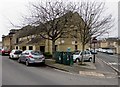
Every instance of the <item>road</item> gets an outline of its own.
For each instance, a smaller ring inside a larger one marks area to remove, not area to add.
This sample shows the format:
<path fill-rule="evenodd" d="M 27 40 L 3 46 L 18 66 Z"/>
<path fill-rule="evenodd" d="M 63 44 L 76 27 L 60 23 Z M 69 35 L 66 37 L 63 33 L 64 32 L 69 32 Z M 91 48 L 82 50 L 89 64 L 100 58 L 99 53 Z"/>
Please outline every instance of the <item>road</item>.
<path fill-rule="evenodd" d="M 97 58 L 101 59 L 106 63 L 111 66 L 117 70 L 119 70 L 118 67 L 119 64 L 118 59 L 118 55 L 115 54 L 115 55 L 108 54 L 104 53 L 100 53 L 100 52 L 96 55 L 97 57 Z"/>
<path fill-rule="evenodd" d="M 87 77 L 76 74 L 72 74 L 60 71 L 46 66 L 32 66 L 28 67 L 24 65 L 26 64 L 21 64 L 19 63 L 15 60 L 8 59 L 8 57 L 6 56 L 0 56 L 0 57 L 2 60 L 2 85 L 117 85 L 118 83 L 118 79 L 116 78 L 110 78 L 112 79 L 106 78 L 97 78 Z"/>

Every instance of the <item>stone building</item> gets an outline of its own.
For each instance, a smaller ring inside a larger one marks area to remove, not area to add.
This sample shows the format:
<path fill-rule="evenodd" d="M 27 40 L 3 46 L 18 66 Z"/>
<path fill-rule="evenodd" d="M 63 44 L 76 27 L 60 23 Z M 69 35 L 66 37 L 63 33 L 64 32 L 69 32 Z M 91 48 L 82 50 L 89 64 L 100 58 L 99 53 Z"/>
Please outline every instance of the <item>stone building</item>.
<path fill-rule="evenodd" d="M 12 38 L 11 40 L 10 38 L 11 36 L 8 35 L 7 37 L 9 37 L 8 41 L 5 43 L 7 43 L 11 46 L 10 44 L 12 44 L 12 47 L 10 48 L 14 49 L 31 50 L 39 50 L 43 52 L 48 52 L 52 53 L 52 44 L 51 40 L 46 39 L 42 38 L 39 34 L 40 32 L 39 28 L 35 27 L 37 26 L 32 26 L 28 25 L 20 29 L 14 34 L 12 34 Z M 56 51 L 67 51 L 69 48 L 71 51 L 80 50 L 82 49 L 81 44 L 78 33 L 76 30 L 76 26 L 75 28 L 73 24 L 72 26 L 72 22 L 71 25 L 68 27 L 66 28 L 69 29 L 71 31 L 72 29 L 72 33 L 65 33 L 65 35 L 62 35 L 61 38 L 58 39 L 55 43 L 55 47 Z M 72 18 L 70 20 L 75 23 L 76 19 L 78 21 L 82 21 L 81 23 L 83 23 L 83 21 L 79 15 L 77 13 L 73 13 Z M 86 50 L 88 47 L 88 45 L 86 45 Z M 73 37 L 74 36 L 75 34 L 76 38 L 74 37 Z M 73 35 L 70 34 L 72 34 L 74 35 L 73 36 L 71 36 Z M 5 40 L 6 41 L 4 38 L 3 41 Z M 10 43 L 11 42 L 13 43 Z"/>
<path fill-rule="evenodd" d="M 13 46 L 12 42 L 13 44 L 12 40 L 13 36 L 18 30 L 15 29 L 11 29 L 8 35 L 3 35 L 2 38 L 2 48 L 6 48 L 10 50 L 12 50 Z"/>
<path fill-rule="evenodd" d="M 111 49 L 115 52 L 113 53 L 118 53 L 118 49 L 119 51 L 118 46 L 118 42 L 117 38 L 106 38 L 108 39 L 104 39 L 100 41 L 99 42 L 99 47 L 102 48 L 107 49 Z"/>

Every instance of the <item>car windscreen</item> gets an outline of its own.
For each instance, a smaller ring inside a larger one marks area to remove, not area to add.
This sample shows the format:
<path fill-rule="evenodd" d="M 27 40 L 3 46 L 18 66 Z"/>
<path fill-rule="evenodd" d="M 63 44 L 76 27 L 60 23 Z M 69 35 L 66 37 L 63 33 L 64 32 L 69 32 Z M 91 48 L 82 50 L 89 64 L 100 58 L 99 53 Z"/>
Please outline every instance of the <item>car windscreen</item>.
<path fill-rule="evenodd" d="M 15 54 L 21 54 L 23 52 L 21 51 L 15 51 L 14 55 Z"/>
<path fill-rule="evenodd" d="M 9 51 L 7 50 L 9 49 L 6 48 L 2 49 L 2 51 Z"/>
<path fill-rule="evenodd" d="M 82 50 L 81 55 L 85 55 L 85 53 L 87 52 L 83 51 Z"/>
<path fill-rule="evenodd" d="M 42 53 L 38 51 L 31 51 L 31 54 L 34 55 L 42 55 Z"/>

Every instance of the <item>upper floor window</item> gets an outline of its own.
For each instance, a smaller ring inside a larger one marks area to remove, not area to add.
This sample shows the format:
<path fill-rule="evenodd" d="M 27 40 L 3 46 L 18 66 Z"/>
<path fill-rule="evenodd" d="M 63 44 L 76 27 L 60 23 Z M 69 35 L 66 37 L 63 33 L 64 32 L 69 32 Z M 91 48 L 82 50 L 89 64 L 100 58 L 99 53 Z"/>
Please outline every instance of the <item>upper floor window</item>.
<path fill-rule="evenodd" d="M 18 37 L 17 39 L 16 37 L 16 43 L 20 42 L 19 41 Z"/>

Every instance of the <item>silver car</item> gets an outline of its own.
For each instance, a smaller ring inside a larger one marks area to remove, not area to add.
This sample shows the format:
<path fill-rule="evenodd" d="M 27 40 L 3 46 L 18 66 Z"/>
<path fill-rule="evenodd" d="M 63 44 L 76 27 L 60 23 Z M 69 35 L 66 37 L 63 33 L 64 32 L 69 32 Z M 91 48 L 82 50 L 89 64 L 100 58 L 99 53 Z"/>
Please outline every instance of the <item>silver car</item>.
<path fill-rule="evenodd" d="M 14 49 L 10 52 L 9 57 L 9 58 L 14 59 L 18 59 L 20 54 L 22 53 L 22 50 L 16 50 Z"/>
<path fill-rule="evenodd" d="M 90 51 L 85 50 L 87 51 L 77 52 L 74 54 L 73 55 L 73 61 L 76 62 L 80 62 L 83 54 L 83 61 L 90 61 L 91 63 L 93 56 Z"/>
<path fill-rule="evenodd" d="M 45 58 L 43 54 L 41 52 L 32 50 L 26 50 L 24 51 L 23 51 L 18 60 L 19 64 L 21 62 L 26 62 L 24 63 L 28 66 L 33 63 L 40 63 L 45 64 Z"/>

